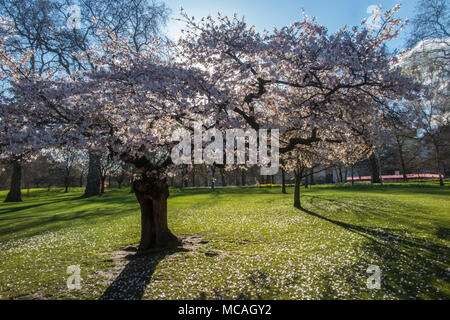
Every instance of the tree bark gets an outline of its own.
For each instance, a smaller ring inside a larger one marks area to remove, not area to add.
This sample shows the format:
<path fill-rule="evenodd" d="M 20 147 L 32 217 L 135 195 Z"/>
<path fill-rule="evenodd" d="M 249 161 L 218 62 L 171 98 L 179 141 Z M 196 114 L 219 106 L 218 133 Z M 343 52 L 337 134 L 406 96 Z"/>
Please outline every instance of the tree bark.
<path fill-rule="evenodd" d="M 225 170 L 226 169 L 222 168 L 220 170 L 221 177 L 221 181 L 222 187 L 225 187 L 226 185 L 226 175 Z"/>
<path fill-rule="evenodd" d="M 192 168 L 192 187 L 194 187 L 195 189 L 196 185 L 196 177 L 195 164 Z"/>
<path fill-rule="evenodd" d="M 286 184 L 285 173 L 284 169 L 281 169 L 282 186 L 282 192 L 283 194 L 287 194 L 286 188 Z"/>
<path fill-rule="evenodd" d="M 87 198 L 88 197 L 96 196 L 100 195 L 100 186 L 101 180 L 100 175 L 101 177 L 100 170 L 100 156 L 96 155 L 92 153 L 89 153 L 89 166 L 87 178 L 87 183 L 85 191 L 83 197 Z"/>
<path fill-rule="evenodd" d="M 352 165 L 351 168 L 351 174 L 352 180 L 351 181 L 353 187 L 354 184 L 354 165 Z"/>
<path fill-rule="evenodd" d="M 305 189 L 308 189 L 309 187 L 309 169 L 307 168 L 305 169 L 306 173 L 305 179 L 304 186 L 305 184 Z"/>
<path fill-rule="evenodd" d="M 21 194 L 21 189 L 22 171 L 22 167 L 19 161 L 14 161 L 12 167 L 13 165 L 13 172 L 11 177 L 11 181 L 10 190 L 5 200 L 5 202 L 20 202 L 22 201 Z"/>
<path fill-rule="evenodd" d="M 299 208 L 301 208 L 300 189 L 301 181 L 303 173 L 303 168 L 296 168 L 298 169 L 294 170 L 295 179 L 294 198 L 294 207 Z"/>
<path fill-rule="evenodd" d="M 100 193 L 103 194 L 105 193 L 105 183 L 106 177 L 101 177 L 101 188 Z"/>
<path fill-rule="evenodd" d="M 315 185 L 314 172 L 314 168 L 315 167 L 311 168 L 310 177 L 310 184 L 311 186 Z"/>
<path fill-rule="evenodd" d="M 436 156 L 436 161 L 437 169 L 439 176 L 440 186 L 443 187 L 444 185 L 443 175 L 441 170 L 440 153 L 439 146 L 436 144 L 434 144 L 435 148 Z"/>
<path fill-rule="evenodd" d="M 169 231 L 167 217 L 167 199 L 169 196 L 169 189 L 166 181 L 158 180 L 151 180 L 148 178 L 143 180 L 136 180 L 134 183 L 134 188 L 136 196 L 141 208 L 141 239 L 139 247 L 139 251 L 141 252 L 153 249 L 158 249 L 176 246 L 179 242 L 178 238 Z"/>
<path fill-rule="evenodd" d="M 134 183 L 134 179 L 132 175 L 130 178 L 130 193 L 135 193 Z"/>
<path fill-rule="evenodd" d="M 379 172 L 379 168 L 378 164 L 377 159 L 374 153 L 369 157 L 370 166 L 370 170 L 372 178 L 372 183 L 381 183 L 381 180 Z"/>
<path fill-rule="evenodd" d="M 211 167 L 211 189 L 214 190 L 215 188 L 215 168 L 216 170 L 214 163 Z"/>
<path fill-rule="evenodd" d="M 244 169 L 241 169 L 241 184 L 242 186 L 246 186 L 247 184 L 246 179 L 247 181 L 246 172 Z"/>
<path fill-rule="evenodd" d="M 402 171 L 403 178 L 404 182 L 407 182 L 408 180 L 405 163 L 404 158 L 402 145 L 400 144 L 398 144 L 398 149 L 400 161 L 400 163 Z"/>

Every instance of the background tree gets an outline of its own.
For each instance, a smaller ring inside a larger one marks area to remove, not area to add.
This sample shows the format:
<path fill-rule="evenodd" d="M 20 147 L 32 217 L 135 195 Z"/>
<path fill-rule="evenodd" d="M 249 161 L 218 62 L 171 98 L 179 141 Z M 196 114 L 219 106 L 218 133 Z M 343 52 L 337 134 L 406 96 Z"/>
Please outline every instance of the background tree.
<path fill-rule="evenodd" d="M 101 193 L 104 194 L 105 192 L 105 182 L 107 177 L 115 174 L 119 171 L 120 167 L 120 165 L 110 157 L 108 156 L 102 156 L 100 162 L 100 167 L 101 187 Z"/>
<path fill-rule="evenodd" d="M 416 120 L 416 127 L 418 136 L 421 137 L 434 148 L 435 156 L 435 168 L 439 174 L 443 175 L 443 168 L 442 164 L 443 160 L 442 153 L 445 153 L 450 146 L 445 134 L 446 128 L 450 122 L 450 99 L 449 92 L 450 60 L 441 60 L 442 54 L 447 51 L 443 49 L 450 45 L 450 40 L 426 40 L 420 43 L 415 47 L 403 53 L 400 58 L 400 64 L 405 74 L 415 78 L 418 82 L 422 83 L 424 87 L 419 98 L 405 104 L 413 114 Z M 443 187 L 443 177 L 440 176 L 440 183 Z"/>
<path fill-rule="evenodd" d="M 416 9 L 416 14 L 412 21 L 412 30 L 408 38 L 407 44 L 409 48 L 413 48 L 422 41 L 427 40 L 434 40 L 439 39 L 444 40 L 450 38 L 450 6 L 447 0 L 420 0 Z M 448 60 L 448 53 L 446 56 L 442 56 L 441 58 Z M 446 46 L 445 50 L 448 50 L 448 43 L 443 42 Z"/>

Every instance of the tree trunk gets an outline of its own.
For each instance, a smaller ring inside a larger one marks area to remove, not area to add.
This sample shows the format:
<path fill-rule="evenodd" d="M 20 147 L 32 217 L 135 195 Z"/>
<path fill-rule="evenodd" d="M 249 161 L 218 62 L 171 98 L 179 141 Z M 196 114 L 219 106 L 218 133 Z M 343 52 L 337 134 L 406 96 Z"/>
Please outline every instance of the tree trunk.
<path fill-rule="evenodd" d="M 407 182 L 408 180 L 406 169 L 405 163 L 404 159 L 402 146 L 399 143 L 398 147 L 400 162 L 401 165 L 403 178 L 404 182 Z"/>
<path fill-rule="evenodd" d="M 134 178 L 132 177 L 134 176 L 130 177 L 130 193 L 135 193 L 134 182 Z"/>
<path fill-rule="evenodd" d="M 374 153 L 370 156 L 369 160 L 370 164 L 370 170 L 372 178 L 372 183 L 381 183 L 381 180 L 379 172 L 379 168 L 378 164 L 377 159 Z"/>
<path fill-rule="evenodd" d="M 216 170 L 214 163 L 211 167 L 211 189 L 214 190 L 215 188 L 215 168 Z"/>
<path fill-rule="evenodd" d="M 136 196 L 141 208 L 141 239 L 139 247 L 140 252 L 146 251 L 152 249 L 158 249 L 176 246 L 180 243 L 176 236 L 172 234 L 168 227 L 167 216 L 167 199 L 169 196 L 169 189 L 166 181 L 145 179 L 143 180 L 136 180 L 134 183 L 134 188 Z"/>
<path fill-rule="evenodd" d="M 400 137 L 396 135 L 395 138 L 396 138 L 397 148 L 399 154 L 399 158 L 400 162 L 401 170 L 403 177 L 403 181 L 406 182 L 408 181 L 405 163 L 404 159 L 403 148 L 403 144 Z"/>
<path fill-rule="evenodd" d="M 65 189 L 64 193 L 68 193 L 69 191 L 70 177 L 70 173 L 67 173 L 66 171 L 64 178 L 64 185 Z"/>
<path fill-rule="evenodd" d="M 11 181 L 10 190 L 5 200 L 5 202 L 20 202 L 22 201 L 21 196 L 21 189 L 22 171 L 22 167 L 19 161 L 14 161 L 13 164 L 13 172 L 11 177 Z"/>
<path fill-rule="evenodd" d="M 83 197 L 90 197 L 100 195 L 100 186 L 101 180 L 100 175 L 101 177 L 100 170 L 100 156 L 96 155 L 92 153 L 89 153 L 89 166 L 87 178 L 87 183 L 85 191 Z"/>
<path fill-rule="evenodd" d="M 353 187 L 354 184 L 354 165 L 352 165 L 351 168 L 351 172 L 352 180 L 351 181 Z"/>
<path fill-rule="evenodd" d="M 225 177 L 225 172 L 224 168 L 220 168 L 219 172 L 221 179 L 221 185 L 222 187 L 226 186 Z"/>
<path fill-rule="evenodd" d="M 437 169 L 439 176 L 440 186 L 443 187 L 444 185 L 443 175 L 441 169 L 440 156 L 440 152 L 439 148 L 437 144 L 435 144 L 436 158 Z"/>
<path fill-rule="evenodd" d="M 105 192 L 105 183 L 106 177 L 101 177 L 101 191 L 100 189 L 101 194 L 104 194 Z"/>
<path fill-rule="evenodd" d="M 314 168 L 315 167 L 311 168 L 310 175 L 310 184 L 311 186 L 315 185 L 314 172 Z"/>
<path fill-rule="evenodd" d="M 195 164 L 192 168 L 192 187 L 196 188 L 194 187 L 196 187 L 196 179 Z"/>
<path fill-rule="evenodd" d="M 287 194 L 286 188 L 286 184 L 285 173 L 284 169 L 281 169 L 282 186 L 282 192 L 283 194 Z"/>
<path fill-rule="evenodd" d="M 298 169 L 294 170 L 295 179 L 294 198 L 294 207 L 299 208 L 301 208 L 300 192 L 300 188 L 303 171 L 303 168 L 296 168 Z"/>
<path fill-rule="evenodd" d="M 339 183 L 343 183 L 344 182 L 343 177 L 342 167 L 340 164 L 338 167 Z"/>
<path fill-rule="evenodd" d="M 308 189 L 309 187 L 309 170 L 307 167 L 305 170 L 306 172 L 305 181 L 304 185 L 305 183 L 305 188 Z"/>

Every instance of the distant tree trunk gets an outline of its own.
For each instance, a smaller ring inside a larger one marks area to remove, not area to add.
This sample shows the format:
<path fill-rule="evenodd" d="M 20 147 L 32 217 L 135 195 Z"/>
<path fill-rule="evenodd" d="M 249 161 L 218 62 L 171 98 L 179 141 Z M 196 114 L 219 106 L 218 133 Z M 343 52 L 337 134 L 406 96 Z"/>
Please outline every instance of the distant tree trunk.
<path fill-rule="evenodd" d="M 135 193 L 134 184 L 134 179 L 132 175 L 130 178 L 130 193 Z"/>
<path fill-rule="evenodd" d="M 226 173 L 224 168 L 222 168 L 220 169 L 221 181 L 222 187 L 225 187 L 226 185 Z"/>
<path fill-rule="evenodd" d="M 211 189 L 214 190 L 215 188 L 215 168 L 216 170 L 214 163 L 211 167 Z"/>
<path fill-rule="evenodd" d="M 343 183 L 344 182 L 343 178 L 342 167 L 340 164 L 338 167 L 338 171 L 339 183 Z"/>
<path fill-rule="evenodd" d="M 443 187 L 444 185 L 443 175 L 442 173 L 441 166 L 440 155 L 440 151 L 439 146 L 435 143 L 434 142 L 436 157 L 436 161 L 437 169 L 439 176 L 440 186 Z"/>
<path fill-rule="evenodd" d="M 81 173 L 80 176 L 79 185 L 81 189 L 83 186 L 83 173 Z"/>
<path fill-rule="evenodd" d="M 370 156 L 369 161 L 370 165 L 369 168 L 371 173 L 372 179 L 372 183 L 381 183 L 381 178 L 379 172 L 379 168 L 377 159 L 375 154 L 374 153 Z"/>
<path fill-rule="evenodd" d="M 313 185 L 315 185 L 314 172 L 314 168 L 315 167 L 311 168 L 310 175 L 310 183 L 311 187 Z"/>
<path fill-rule="evenodd" d="M 408 180 L 405 163 L 404 159 L 403 148 L 400 142 L 397 143 L 399 155 L 401 168 L 402 169 L 402 173 L 404 182 L 407 182 Z"/>
<path fill-rule="evenodd" d="M 344 174 L 344 178 L 343 176 L 344 180 L 343 183 L 345 184 L 347 182 L 348 172 L 348 167 L 345 167 Z"/>
<path fill-rule="evenodd" d="M 5 202 L 20 202 L 22 201 L 21 197 L 21 193 L 22 171 L 22 167 L 19 161 L 14 161 L 12 165 L 13 169 L 12 175 L 11 178 L 11 183 L 9 192 L 5 200 Z"/>
<path fill-rule="evenodd" d="M 303 168 L 299 168 L 298 166 L 298 168 L 294 170 L 295 179 L 294 198 L 294 207 L 299 208 L 301 208 L 300 192 L 300 188 L 303 172 L 304 171 Z"/>
<path fill-rule="evenodd" d="M 64 193 L 68 193 L 69 192 L 70 176 L 70 171 L 67 171 L 63 174 L 65 175 L 64 178 L 64 185 L 65 189 Z"/>
<path fill-rule="evenodd" d="M 246 179 L 247 181 L 246 172 L 244 169 L 241 169 L 241 184 L 242 186 L 246 186 L 247 184 Z"/>
<path fill-rule="evenodd" d="M 101 191 L 100 189 L 101 194 L 104 194 L 105 192 L 105 182 L 106 178 L 105 176 L 101 176 Z"/>
<path fill-rule="evenodd" d="M 112 177 L 110 174 L 108 177 L 108 188 L 110 188 L 111 190 L 112 186 Z"/>
<path fill-rule="evenodd" d="M 118 183 L 118 189 L 121 189 L 122 181 L 117 181 Z"/>
<path fill-rule="evenodd" d="M 305 183 L 305 188 L 308 189 L 309 187 L 309 169 L 307 168 L 306 167 L 305 172 L 306 174 L 304 178 L 305 182 L 304 185 Z"/>
<path fill-rule="evenodd" d="M 287 194 L 286 188 L 286 184 L 285 173 L 284 169 L 281 169 L 282 186 L 282 192 L 283 194 Z"/>
<path fill-rule="evenodd" d="M 136 180 L 134 183 L 134 188 L 136 196 L 141 208 L 141 238 L 139 247 L 139 251 L 141 252 L 152 249 L 171 247 L 178 245 L 179 241 L 176 236 L 172 234 L 168 227 L 167 216 L 167 199 L 169 196 L 169 189 L 165 180 L 160 180 L 147 178 L 142 180 Z"/>
<path fill-rule="evenodd" d="M 192 186 L 195 187 L 196 187 L 196 175 L 195 164 L 192 168 Z"/>
<path fill-rule="evenodd" d="M 101 174 L 100 171 L 100 156 L 96 155 L 93 153 L 89 153 L 89 165 L 87 179 L 87 183 L 85 191 L 83 197 L 90 197 L 100 195 Z"/>
<path fill-rule="evenodd" d="M 352 187 L 354 184 L 354 165 L 352 165 L 351 168 L 351 174 L 352 180 L 351 178 Z"/>

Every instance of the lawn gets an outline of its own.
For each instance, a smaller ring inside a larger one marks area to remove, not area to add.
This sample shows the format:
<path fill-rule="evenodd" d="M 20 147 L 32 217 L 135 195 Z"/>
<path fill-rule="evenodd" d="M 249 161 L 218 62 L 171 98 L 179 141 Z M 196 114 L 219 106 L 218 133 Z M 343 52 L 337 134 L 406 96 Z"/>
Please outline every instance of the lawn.
<path fill-rule="evenodd" d="M 60 189 L 24 192 L 24 202 L 15 204 L 0 203 L 0 299 L 282 299 L 450 299 L 450 186 L 442 188 L 430 185 L 343 186 L 318 186 L 302 191 L 303 210 L 293 208 L 293 189 L 288 189 L 289 195 L 282 195 L 280 188 L 245 188 L 172 190 L 169 202 L 169 224 L 172 231 L 183 239 L 183 248 L 141 257 L 134 257 L 134 249 L 139 240 L 140 224 L 138 204 L 129 190 L 108 190 L 105 196 L 79 200 L 82 190 L 76 189 L 65 195 Z M 82 278 L 80 290 L 67 290 L 67 267 L 71 265 L 80 265 Z M 368 269 L 370 265 L 380 266 L 382 281 L 380 290 L 367 288 Z M 4 199 L 6 192 L 0 191 L 0 198 Z"/>

